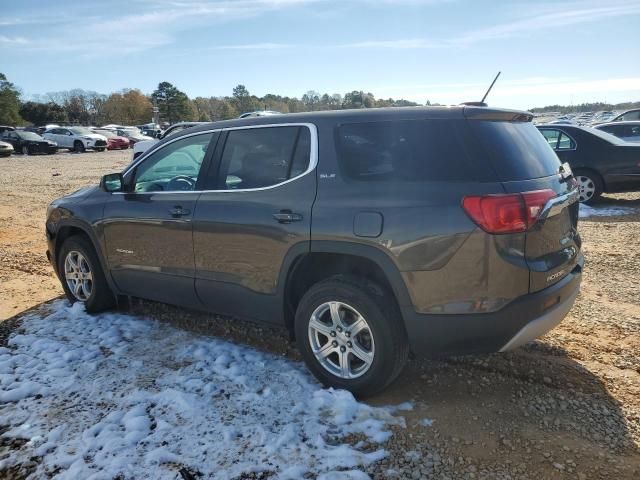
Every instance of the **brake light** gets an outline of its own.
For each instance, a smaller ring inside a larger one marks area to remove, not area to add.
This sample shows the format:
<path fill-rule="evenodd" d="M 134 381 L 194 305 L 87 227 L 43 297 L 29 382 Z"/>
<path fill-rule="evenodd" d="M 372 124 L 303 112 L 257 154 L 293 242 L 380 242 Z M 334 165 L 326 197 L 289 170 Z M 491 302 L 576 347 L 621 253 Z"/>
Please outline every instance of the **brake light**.
<path fill-rule="evenodd" d="M 535 224 L 548 200 L 557 195 L 550 189 L 546 189 L 513 194 L 499 194 L 479 196 L 467 196 L 463 198 L 462 206 L 471 219 L 486 232 L 496 234 L 525 232 Z"/>

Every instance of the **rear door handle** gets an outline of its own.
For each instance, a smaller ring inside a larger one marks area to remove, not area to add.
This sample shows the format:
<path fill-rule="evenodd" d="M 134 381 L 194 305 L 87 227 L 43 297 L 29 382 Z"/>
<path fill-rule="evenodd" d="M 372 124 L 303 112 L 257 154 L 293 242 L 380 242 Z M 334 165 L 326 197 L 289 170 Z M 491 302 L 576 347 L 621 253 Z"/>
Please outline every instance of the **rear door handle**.
<path fill-rule="evenodd" d="M 286 224 L 294 222 L 300 221 L 304 218 L 301 214 L 295 213 L 289 210 L 282 210 L 278 213 L 273 214 L 273 218 L 277 220 L 279 223 Z"/>
<path fill-rule="evenodd" d="M 169 210 L 169 212 L 172 217 L 180 217 L 185 216 L 190 214 L 192 212 L 188 209 L 184 209 L 180 206 L 176 206 Z"/>

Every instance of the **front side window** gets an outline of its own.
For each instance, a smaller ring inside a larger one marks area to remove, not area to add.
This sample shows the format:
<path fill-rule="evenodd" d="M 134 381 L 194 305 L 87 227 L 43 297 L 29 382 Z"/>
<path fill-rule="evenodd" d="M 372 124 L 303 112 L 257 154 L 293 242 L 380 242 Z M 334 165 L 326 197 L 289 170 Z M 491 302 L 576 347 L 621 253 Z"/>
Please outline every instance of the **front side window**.
<path fill-rule="evenodd" d="M 135 169 L 135 192 L 182 191 L 194 191 L 207 149 L 214 134 L 207 133 L 187 137 L 177 140 L 161 148 L 150 155 Z"/>
<path fill-rule="evenodd" d="M 221 160 L 221 178 L 224 183 L 220 188 L 227 189 L 247 189 L 268 187 L 278 184 L 302 174 L 307 170 L 310 160 L 310 133 L 308 128 L 303 126 L 288 126 L 286 127 L 269 127 L 233 130 L 229 132 L 227 138 Z"/>

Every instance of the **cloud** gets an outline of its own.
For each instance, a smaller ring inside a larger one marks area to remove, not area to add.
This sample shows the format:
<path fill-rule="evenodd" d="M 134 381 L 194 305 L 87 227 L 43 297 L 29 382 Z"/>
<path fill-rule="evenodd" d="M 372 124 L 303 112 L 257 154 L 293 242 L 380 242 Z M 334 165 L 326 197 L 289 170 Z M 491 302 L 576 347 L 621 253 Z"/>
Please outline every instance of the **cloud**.
<path fill-rule="evenodd" d="M 23 37 L 11 37 L 0 35 L 0 46 L 9 46 L 7 47 L 16 46 L 21 46 L 29 44 L 29 40 Z"/>
<path fill-rule="evenodd" d="M 543 13 L 509 21 L 492 27 L 476 30 L 451 40 L 450 44 L 467 46 L 478 42 L 511 37 L 536 34 L 543 30 L 567 27 L 583 23 L 600 21 L 606 18 L 640 14 L 640 3 L 636 1 L 609 4 L 604 6 L 600 3 L 596 4 L 592 2 L 571 3 L 547 5 L 542 8 Z"/>

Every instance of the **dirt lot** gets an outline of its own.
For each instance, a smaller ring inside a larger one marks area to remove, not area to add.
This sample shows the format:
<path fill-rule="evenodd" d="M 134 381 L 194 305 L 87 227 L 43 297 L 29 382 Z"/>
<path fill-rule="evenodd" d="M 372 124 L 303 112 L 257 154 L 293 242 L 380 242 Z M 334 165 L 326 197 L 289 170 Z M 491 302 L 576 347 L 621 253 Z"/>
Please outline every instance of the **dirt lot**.
<path fill-rule="evenodd" d="M 605 197 L 604 206 L 629 207 L 636 213 L 614 217 L 592 217 L 580 220 L 587 260 L 582 291 L 566 321 L 542 339 L 512 353 L 411 362 L 397 383 L 381 395 L 367 401 L 378 406 L 410 401 L 414 409 L 403 413 L 407 420 L 407 428 L 394 427 L 394 436 L 384 445 L 390 454 L 383 460 L 366 468 L 373 478 L 431 478 L 579 478 L 640 479 L 640 296 L 640 193 Z M 48 201 L 97 180 L 102 174 L 118 170 L 131 159 L 127 151 L 0 159 L 0 319 L 6 319 L 63 293 L 45 258 L 44 219 Z M 252 325 L 148 302 L 135 302 L 133 312 L 168 321 L 185 328 L 248 343 L 260 349 L 298 359 L 297 354 L 282 332 L 265 330 Z M 0 323 L 0 340 L 19 322 Z"/>

